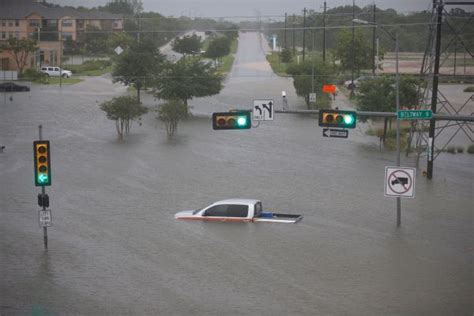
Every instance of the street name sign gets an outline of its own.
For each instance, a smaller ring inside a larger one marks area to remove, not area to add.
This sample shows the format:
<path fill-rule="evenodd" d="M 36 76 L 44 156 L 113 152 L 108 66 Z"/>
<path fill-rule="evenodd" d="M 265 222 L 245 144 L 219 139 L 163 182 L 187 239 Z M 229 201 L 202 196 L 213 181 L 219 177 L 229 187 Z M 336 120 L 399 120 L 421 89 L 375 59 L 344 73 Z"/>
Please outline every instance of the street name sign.
<path fill-rule="evenodd" d="M 323 136 L 325 137 L 344 138 L 348 138 L 349 131 L 345 129 L 339 129 L 323 128 Z"/>
<path fill-rule="evenodd" d="M 253 103 L 253 120 L 260 121 L 274 120 L 274 104 L 273 100 L 254 100 Z"/>
<path fill-rule="evenodd" d="M 384 186 L 385 190 L 385 197 L 397 197 L 414 198 L 415 192 L 415 184 L 416 168 L 399 167 L 385 166 L 385 182 Z"/>
<path fill-rule="evenodd" d="M 51 210 L 40 210 L 39 213 L 39 226 L 42 227 L 50 227 L 52 222 Z"/>
<path fill-rule="evenodd" d="M 407 120 L 426 119 L 431 119 L 432 117 L 432 110 L 401 110 L 397 112 L 397 118 L 400 120 Z"/>

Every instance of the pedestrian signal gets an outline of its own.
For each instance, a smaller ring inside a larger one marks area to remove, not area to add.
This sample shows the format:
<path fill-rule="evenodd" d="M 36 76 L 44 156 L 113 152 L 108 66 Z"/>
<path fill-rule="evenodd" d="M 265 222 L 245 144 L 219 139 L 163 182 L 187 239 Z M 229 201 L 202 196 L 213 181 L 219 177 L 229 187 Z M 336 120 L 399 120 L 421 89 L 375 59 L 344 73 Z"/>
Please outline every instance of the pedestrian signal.
<path fill-rule="evenodd" d="M 213 113 L 212 117 L 213 125 L 213 130 L 239 129 L 251 129 L 251 120 L 250 111 L 239 111 L 237 112 L 223 112 Z"/>
<path fill-rule="evenodd" d="M 356 128 L 356 112 L 354 111 L 330 110 L 324 109 L 319 111 L 319 126 L 329 127 L 352 128 Z"/>
<path fill-rule="evenodd" d="M 43 141 L 34 141 L 34 158 L 35 180 L 35 186 L 51 186 L 51 175 L 50 152 L 50 143 L 47 139 Z"/>

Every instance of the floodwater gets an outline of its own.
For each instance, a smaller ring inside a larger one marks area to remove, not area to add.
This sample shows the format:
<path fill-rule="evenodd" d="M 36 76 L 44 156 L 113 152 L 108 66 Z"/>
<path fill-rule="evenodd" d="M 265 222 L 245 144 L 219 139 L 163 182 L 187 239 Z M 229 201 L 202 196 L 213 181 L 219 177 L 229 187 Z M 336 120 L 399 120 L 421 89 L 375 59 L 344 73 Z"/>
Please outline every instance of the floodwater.
<path fill-rule="evenodd" d="M 395 152 L 378 152 L 378 140 L 364 135 L 364 125 L 350 131 L 348 139 L 324 138 L 314 116 L 276 114 L 275 120 L 244 131 L 213 131 L 209 115 L 213 111 L 234 108 L 251 108 L 253 99 L 274 99 L 277 107 L 281 107 L 281 90 L 287 91 L 290 108 L 304 108 L 296 96 L 290 79 L 274 77 L 264 59 L 265 45 L 261 46 L 255 33 L 242 33 L 234 68 L 221 95 L 191 101 L 194 118 L 179 123 L 177 139 L 168 142 L 162 124 L 150 113 L 143 118 L 141 127 L 136 123 L 123 144 L 117 141 L 115 127 L 98 108 L 99 103 L 125 92 L 125 87 L 111 84 L 108 78 L 91 78 L 72 86 L 54 87 L 33 86 L 31 92 L 15 94 L 11 102 L 7 96 L 0 104 L 0 142 L 7 147 L 0 155 L 0 280 L 0 314 L 83 315 L 122 314 L 189 315 L 472 315 L 473 198 L 474 156 L 466 154 L 442 154 L 435 160 L 434 181 L 429 181 L 418 171 L 414 199 L 402 199 L 402 227 L 396 228 L 396 201 L 384 196 L 384 168 L 395 164 Z M 180 210 L 198 208 L 218 200 L 232 197 L 261 199 L 266 211 L 302 214 L 305 218 L 297 224 L 208 223 L 175 220 L 172 215 Z M 52 185 L 48 189 L 54 225 L 48 230 L 49 250 L 43 250 L 43 231 L 38 226 L 37 188 L 33 184 L 32 141 L 38 138 L 38 124 L 43 124 L 43 138 L 52 141 Z M 402 157 L 402 166 L 413 167 L 413 159 Z M 149 105 L 156 102 L 146 94 L 143 99 Z"/>

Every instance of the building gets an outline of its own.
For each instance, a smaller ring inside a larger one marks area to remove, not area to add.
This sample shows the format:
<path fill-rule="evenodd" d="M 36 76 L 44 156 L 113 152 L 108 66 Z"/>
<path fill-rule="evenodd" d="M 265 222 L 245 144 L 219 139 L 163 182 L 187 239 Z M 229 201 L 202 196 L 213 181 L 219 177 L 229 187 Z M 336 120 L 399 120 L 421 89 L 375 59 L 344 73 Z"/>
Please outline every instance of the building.
<path fill-rule="evenodd" d="M 51 65 L 60 65 L 63 53 L 64 41 L 70 39 L 75 42 L 80 41 L 80 34 L 85 32 L 90 25 L 98 29 L 113 32 L 118 32 L 123 31 L 123 16 L 116 14 L 94 10 L 83 12 L 70 8 L 59 7 L 37 2 L 33 0 L 1 0 L 0 5 L 0 45 L 5 44 L 8 39 L 14 37 L 20 39 L 29 37 L 37 40 L 38 51 L 31 55 L 25 68 L 37 68 L 42 65 L 46 64 Z M 5 50 L 0 53 L 0 65 L 2 70 L 17 70 L 17 65 L 10 53 Z"/>

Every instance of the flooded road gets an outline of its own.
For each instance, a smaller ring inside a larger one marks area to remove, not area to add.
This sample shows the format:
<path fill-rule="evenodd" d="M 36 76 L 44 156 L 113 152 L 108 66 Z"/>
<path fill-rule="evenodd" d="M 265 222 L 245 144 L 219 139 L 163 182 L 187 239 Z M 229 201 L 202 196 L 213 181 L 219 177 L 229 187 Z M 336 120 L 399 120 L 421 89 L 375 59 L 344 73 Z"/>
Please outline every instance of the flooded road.
<path fill-rule="evenodd" d="M 7 148 L 0 156 L 0 232 L 0 314 L 84 315 L 123 314 L 176 315 L 472 315 L 473 193 L 474 155 L 440 155 L 435 163 L 434 182 L 417 173 L 415 199 L 402 199 L 402 227 L 396 229 L 396 199 L 384 197 L 383 187 L 385 166 L 395 165 L 395 152 L 378 152 L 378 141 L 365 135 L 361 128 L 352 129 L 348 139 L 324 138 L 315 118 L 296 115 L 277 115 L 274 120 L 245 131 L 213 131 L 209 112 L 232 108 L 250 108 L 254 99 L 274 99 L 278 108 L 282 89 L 287 91 L 290 107 L 302 107 L 302 101 L 297 99 L 290 79 L 272 76 L 256 34 L 243 32 L 233 69 L 220 96 L 190 101 L 195 118 L 179 123 L 177 140 L 168 141 L 162 125 L 150 112 L 122 144 L 118 142 L 114 124 L 98 109 L 98 104 L 126 91 L 125 87 L 111 84 L 109 78 L 91 78 L 73 86 L 53 87 L 33 86 L 30 94 L 14 94 L 13 101 L 6 100 L 0 104 L 0 141 Z M 172 215 L 181 210 L 198 208 L 218 200 L 233 197 L 262 199 L 264 210 L 304 215 L 304 219 L 298 224 L 207 223 L 175 220 Z M 32 140 L 37 139 L 38 124 L 43 124 L 43 137 L 52 141 L 52 186 L 48 188 L 54 225 L 49 230 L 49 251 L 43 251 L 42 231 L 38 226 L 37 188 L 33 184 Z M 402 166 L 413 166 L 413 158 L 402 158 Z M 150 95 L 144 95 L 145 105 L 156 103 Z"/>

